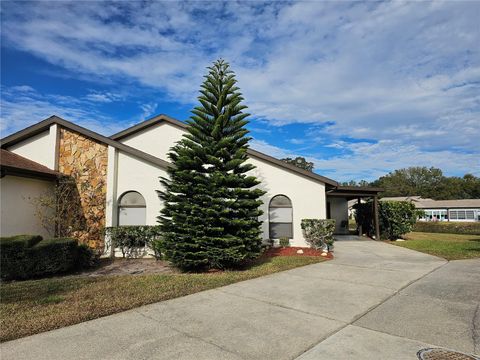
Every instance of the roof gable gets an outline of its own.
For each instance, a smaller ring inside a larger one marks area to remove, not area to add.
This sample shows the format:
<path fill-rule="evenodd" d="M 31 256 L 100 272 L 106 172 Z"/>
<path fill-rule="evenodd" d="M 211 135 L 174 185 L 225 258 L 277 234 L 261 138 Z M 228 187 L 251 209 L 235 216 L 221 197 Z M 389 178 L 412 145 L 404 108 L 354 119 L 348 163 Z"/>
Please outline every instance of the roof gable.
<path fill-rule="evenodd" d="M 160 123 L 165 122 L 185 130 L 187 125 L 180 121 L 170 117 L 164 114 L 161 114 L 146 120 L 135 125 L 110 136 L 111 139 L 118 141 L 142 131 Z"/>
<path fill-rule="evenodd" d="M 155 164 L 164 167 L 164 168 L 170 166 L 170 163 L 166 161 L 124 144 L 113 139 L 102 135 L 63 119 L 55 115 L 33 125 L 8 136 L 0 140 L 0 147 L 4 149 L 29 138 L 42 132 L 49 128 L 53 124 L 57 124 L 67 129 L 81 134 L 104 144 L 112 146 L 126 153 Z"/>
<path fill-rule="evenodd" d="M 186 130 L 187 124 L 163 114 L 161 114 L 124 130 L 109 137 L 107 137 L 63 119 L 54 115 L 38 123 L 19 131 L 0 140 L 0 147 L 4 149 L 15 144 L 31 137 L 47 129 L 53 124 L 57 124 L 68 129 L 79 133 L 100 142 L 114 147 L 136 157 L 166 168 L 171 165 L 169 162 L 120 142 L 120 140 L 158 124 L 164 122 L 182 129 Z M 331 179 L 300 168 L 253 149 L 248 149 L 249 156 L 266 162 L 270 164 L 284 169 L 304 177 L 335 187 L 340 186 L 337 182 Z"/>
<path fill-rule="evenodd" d="M 339 185 L 336 181 L 290 164 L 263 153 L 250 148 L 248 150 L 248 155 L 285 169 L 300 175 L 335 187 Z M 168 123 L 181 129 L 186 130 L 187 124 L 163 114 L 161 114 L 152 118 L 139 123 L 133 126 L 111 136 L 110 138 L 117 141 L 121 140 L 163 122 Z"/>

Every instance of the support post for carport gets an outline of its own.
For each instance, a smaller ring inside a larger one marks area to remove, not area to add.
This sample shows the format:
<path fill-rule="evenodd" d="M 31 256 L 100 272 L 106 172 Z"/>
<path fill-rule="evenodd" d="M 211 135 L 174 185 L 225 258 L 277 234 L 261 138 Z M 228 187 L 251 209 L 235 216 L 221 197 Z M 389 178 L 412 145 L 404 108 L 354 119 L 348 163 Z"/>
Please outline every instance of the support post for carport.
<path fill-rule="evenodd" d="M 363 236 L 363 232 L 362 225 L 361 223 L 356 225 L 358 226 L 358 234 L 359 236 Z M 360 207 L 361 202 L 361 198 L 359 196 L 357 199 L 357 205 L 358 203 Z M 359 211 L 358 209 L 357 211 Z"/>
<path fill-rule="evenodd" d="M 380 240 L 379 218 L 378 205 L 378 198 L 379 197 L 375 196 L 373 198 L 374 221 L 375 229 L 375 240 Z"/>

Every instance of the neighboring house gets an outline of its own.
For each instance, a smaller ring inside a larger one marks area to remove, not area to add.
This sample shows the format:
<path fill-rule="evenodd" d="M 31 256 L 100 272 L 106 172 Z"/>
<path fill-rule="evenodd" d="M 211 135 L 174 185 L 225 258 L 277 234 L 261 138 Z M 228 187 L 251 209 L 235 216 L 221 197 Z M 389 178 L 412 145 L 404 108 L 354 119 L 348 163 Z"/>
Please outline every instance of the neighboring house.
<path fill-rule="evenodd" d="M 471 222 L 480 221 L 480 199 L 469 199 L 447 200 L 435 200 L 418 196 L 411 196 L 409 197 L 386 197 L 381 199 L 381 201 L 410 201 L 415 204 L 415 207 L 424 211 L 424 215 L 419 218 L 419 221 L 448 221 Z"/>
<path fill-rule="evenodd" d="M 186 132 L 186 124 L 162 114 L 136 125 L 110 137 L 106 137 L 55 116 L 1 139 L 1 148 L 7 152 L 16 154 L 42 165 L 51 171 L 78 178 L 79 204 L 85 211 L 86 222 L 90 224 L 90 228 L 98 228 L 98 232 L 79 234 L 80 240 L 95 248 L 105 248 L 99 234 L 104 226 L 133 225 L 155 225 L 162 205 L 156 191 L 162 189 L 158 177 L 167 177 L 167 169 L 170 165 L 167 156 L 168 151 Z M 256 168 L 252 172 L 262 183 L 258 186 L 266 191 L 263 200 L 262 230 L 264 239 L 289 237 L 293 246 L 306 246 L 300 225 L 303 218 L 332 218 L 336 220 L 336 233 L 348 233 L 348 200 L 369 197 L 376 199 L 380 189 L 341 186 L 334 180 L 286 163 L 255 150 L 248 149 L 249 160 Z M 2 201 L 2 212 L 9 213 L 16 204 Z M 14 228 L 8 217 L 2 218 L 1 231 L 3 236 L 4 220 L 7 228 Z M 35 222 L 30 213 L 25 213 L 22 223 Z M 17 224 L 14 232 L 25 233 L 26 229 Z M 2 192 L 11 193 L 2 178 Z M 95 216 L 89 219 L 91 211 L 91 206 L 95 207 Z"/>

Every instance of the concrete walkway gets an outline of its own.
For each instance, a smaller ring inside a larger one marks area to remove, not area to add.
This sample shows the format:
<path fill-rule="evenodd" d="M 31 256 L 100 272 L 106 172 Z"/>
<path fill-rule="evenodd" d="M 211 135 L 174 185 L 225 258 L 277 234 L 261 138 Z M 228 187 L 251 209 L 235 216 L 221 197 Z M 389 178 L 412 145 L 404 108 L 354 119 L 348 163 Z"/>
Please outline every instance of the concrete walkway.
<path fill-rule="evenodd" d="M 480 276 L 480 264 L 478 260 L 448 263 L 442 259 L 383 243 L 364 240 L 336 242 L 334 261 L 308 266 L 164 302 L 158 303 L 99 319 L 2 344 L 1 359 L 270 359 L 349 359 L 416 359 L 415 352 L 429 344 L 449 347 L 472 353 L 479 344 L 477 320 Z"/>

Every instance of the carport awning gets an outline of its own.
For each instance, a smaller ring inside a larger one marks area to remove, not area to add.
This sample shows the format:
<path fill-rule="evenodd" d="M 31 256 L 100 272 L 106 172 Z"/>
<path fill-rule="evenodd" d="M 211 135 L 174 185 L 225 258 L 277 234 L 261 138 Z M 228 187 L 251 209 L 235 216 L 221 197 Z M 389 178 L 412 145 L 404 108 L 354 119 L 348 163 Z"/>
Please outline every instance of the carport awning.
<path fill-rule="evenodd" d="M 384 190 L 382 188 L 372 187 L 343 186 L 338 186 L 326 192 L 327 197 L 339 197 L 347 199 L 347 200 L 364 198 L 368 197 L 373 199 L 373 213 L 375 229 L 375 239 L 380 239 L 379 217 L 378 208 L 378 194 Z"/>
<path fill-rule="evenodd" d="M 369 197 L 376 197 L 379 193 L 383 191 L 384 189 L 376 187 L 368 187 L 346 186 L 338 186 L 327 192 L 327 196 L 333 196 L 346 198 L 349 200 L 358 198 Z"/>

